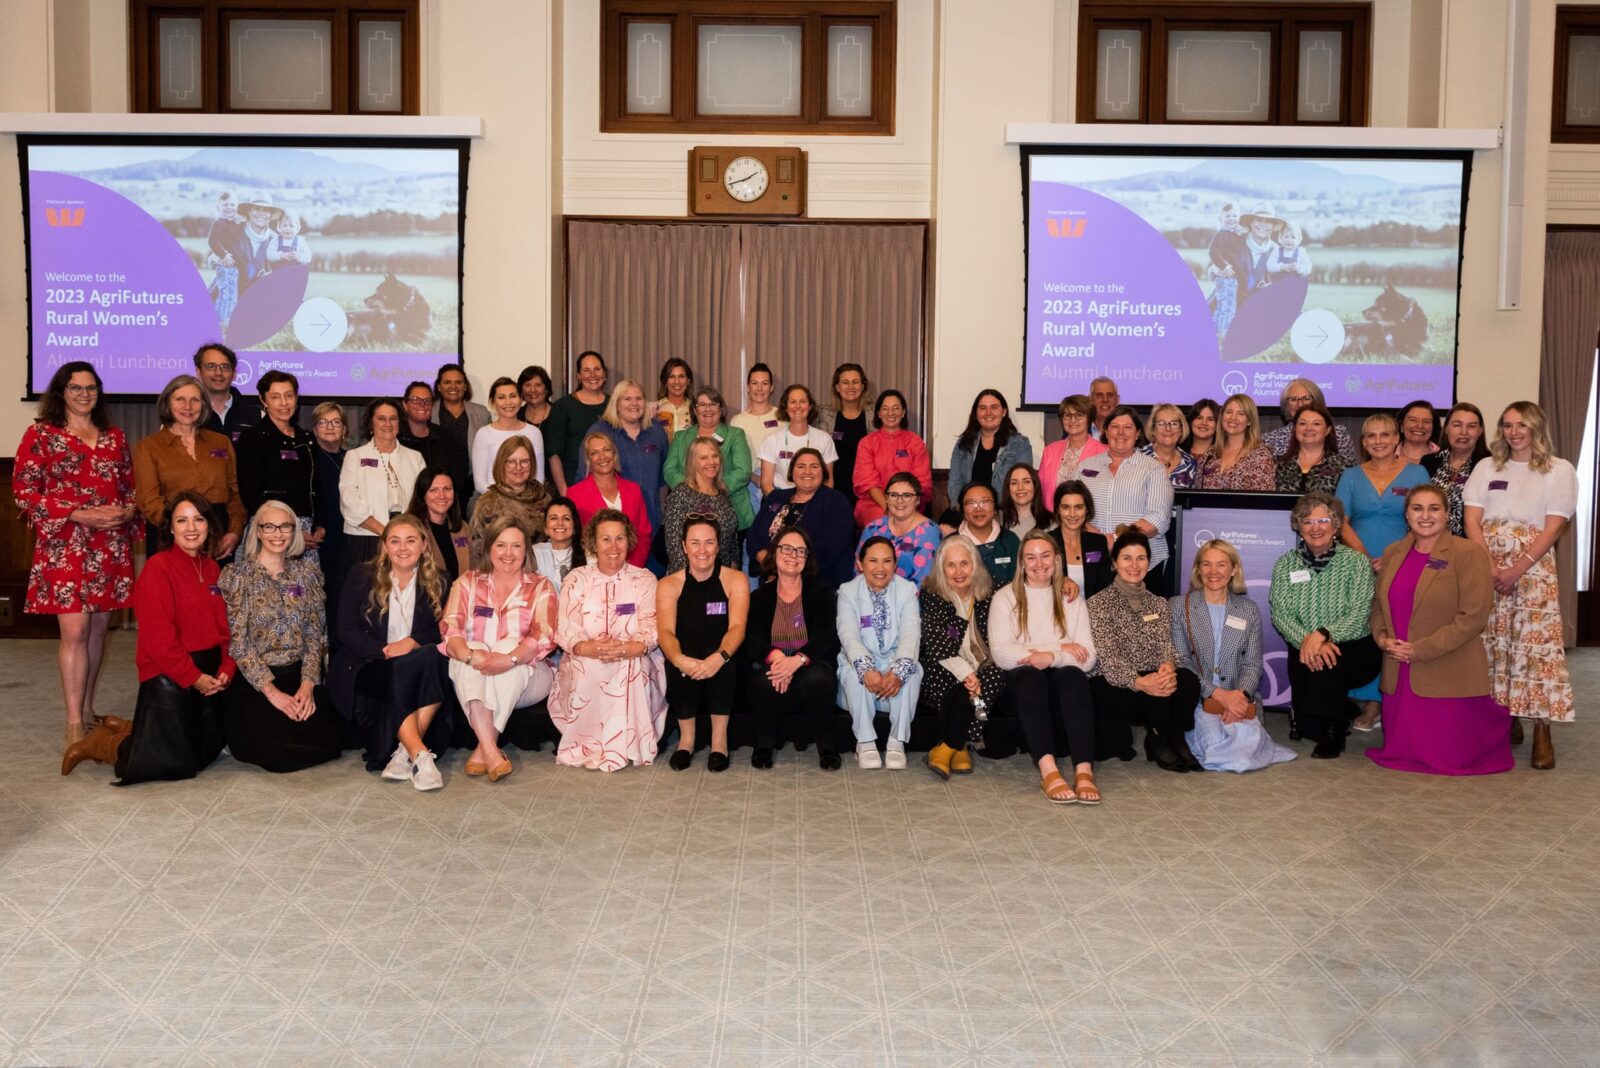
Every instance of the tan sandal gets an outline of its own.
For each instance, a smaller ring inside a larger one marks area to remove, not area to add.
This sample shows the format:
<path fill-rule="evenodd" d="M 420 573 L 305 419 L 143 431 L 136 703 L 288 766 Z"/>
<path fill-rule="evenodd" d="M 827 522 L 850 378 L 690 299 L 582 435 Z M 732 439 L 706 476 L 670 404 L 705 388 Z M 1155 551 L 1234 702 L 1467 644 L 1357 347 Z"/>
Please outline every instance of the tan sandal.
<path fill-rule="evenodd" d="M 1102 802 L 1101 795 L 1093 779 L 1092 772 L 1084 771 L 1075 774 L 1075 787 L 1079 802 L 1086 805 L 1096 805 Z"/>
<path fill-rule="evenodd" d="M 480 777 L 486 775 L 489 770 L 488 765 L 484 762 L 468 759 L 465 765 L 465 774 L 470 777 Z"/>
<path fill-rule="evenodd" d="M 1051 803 L 1063 805 L 1072 804 L 1078 801 L 1079 797 L 1068 784 L 1063 776 L 1057 771 L 1053 771 L 1043 777 L 1041 781 L 1041 790 Z M 1058 792 L 1062 789 L 1067 790 L 1064 796 Z"/>

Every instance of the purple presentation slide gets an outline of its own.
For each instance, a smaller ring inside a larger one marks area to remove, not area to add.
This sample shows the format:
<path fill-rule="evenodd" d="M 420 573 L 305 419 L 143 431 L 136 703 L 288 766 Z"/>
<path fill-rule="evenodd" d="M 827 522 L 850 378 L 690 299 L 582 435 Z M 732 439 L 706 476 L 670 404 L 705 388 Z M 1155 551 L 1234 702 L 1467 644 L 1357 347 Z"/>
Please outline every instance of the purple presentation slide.
<path fill-rule="evenodd" d="M 1123 402 L 1138 405 L 1249 393 L 1261 406 L 1277 405 L 1283 387 L 1298 376 L 1316 380 L 1334 408 L 1392 408 L 1418 397 L 1446 407 L 1454 400 L 1461 225 L 1467 164 L 1462 157 L 1402 159 L 1117 156 L 1029 153 L 1028 158 L 1027 307 L 1024 406 L 1052 406 L 1104 374 L 1117 380 Z"/>
<path fill-rule="evenodd" d="M 1183 509 L 1178 557 L 1181 561 L 1180 588 L 1187 589 L 1198 547 L 1217 537 L 1230 542 L 1239 553 L 1250 599 L 1256 603 L 1263 625 L 1264 670 L 1259 690 L 1263 707 L 1287 706 L 1290 701 L 1286 643 L 1272 625 L 1268 597 L 1273 566 L 1282 555 L 1298 544 L 1289 524 L 1288 510 L 1204 508 Z"/>
<path fill-rule="evenodd" d="M 193 372 L 192 353 L 203 341 L 222 340 L 240 355 L 237 384 L 246 389 L 257 376 L 273 368 L 296 374 L 306 397 L 363 397 L 400 391 L 412 379 L 432 380 L 439 365 L 460 360 L 460 147 L 336 147 L 179 146 L 108 140 L 95 143 L 23 144 L 28 187 L 31 353 L 31 392 L 41 392 L 62 362 L 87 359 L 97 367 L 109 394 L 156 394 L 176 374 Z"/>

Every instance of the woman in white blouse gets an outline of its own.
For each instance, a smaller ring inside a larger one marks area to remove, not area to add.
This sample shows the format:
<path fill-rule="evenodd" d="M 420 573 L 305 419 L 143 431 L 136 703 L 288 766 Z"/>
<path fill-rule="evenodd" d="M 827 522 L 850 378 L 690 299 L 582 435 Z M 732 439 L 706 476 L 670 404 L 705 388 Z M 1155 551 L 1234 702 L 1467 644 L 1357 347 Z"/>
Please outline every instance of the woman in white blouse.
<path fill-rule="evenodd" d="M 531 479 L 536 482 L 544 482 L 546 465 L 542 431 L 521 419 L 523 400 L 514 379 L 499 377 L 490 387 L 490 406 L 496 418 L 475 434 L 471 448 L 471 463 L 476 492 L 485 493 L 494 483 L 492 468 L 500 446 L 508 439 L 519 436 L 528 440 L 532 446 L 534 463 Z"/>
<path fill-rule="evenodd" d="M 1084 598 L 1069 596 L 1056 543 L 1048 533 L 1034 529 L 1022 540 L 1022 563 L 1010 584 L 995 593 L 989 616 L 989 647 L 995 663 L 1007 673 L 1007 696 L 1041 776 L 1041 791 L 1054 804 L 1098 804 L 1102 798 L 1093 778 L 1092 762 L 1095 750 L 1095 719 L 1087 672 L 1096 664 L 1097 654 Z M 1074 766 L 1074 783 L 1069 785 L 1059 771 L 1056 757 L 1070 753 Z"/>
<path fill-rule="evenodd" d="M 378 554 L 379 541 L 390 518 L 405 511 L 414 485 L 426 462 L 420 453 L 399 444 L 398 435 L 404 419 L 398 402 L 380 397 L 368 403 L 361 419 L 368 442 L 345 453 L 339 480 L 339 501 L 345 532 L 345 567 L 351 568 L 374 558 Z"/>
<path fill-rule="evenodd" d="M 787 422 L 785 426 L 768 434 L 761 444 L 758 456 L 761 468 L 762 494 L 770 494 L 775 489 L 789 489 L 794 485 L 788 476 L 789 461 L 803 448 L 813 448 L 821 454 L 825 467 L 825 485 L 833 486 L 833 469 L 837 454 L 832 438 L 828 433 L 809 425 L 818 410 L 812 394 L 807 386 L 794 384 L 784 390 L 779 408 Z"/>

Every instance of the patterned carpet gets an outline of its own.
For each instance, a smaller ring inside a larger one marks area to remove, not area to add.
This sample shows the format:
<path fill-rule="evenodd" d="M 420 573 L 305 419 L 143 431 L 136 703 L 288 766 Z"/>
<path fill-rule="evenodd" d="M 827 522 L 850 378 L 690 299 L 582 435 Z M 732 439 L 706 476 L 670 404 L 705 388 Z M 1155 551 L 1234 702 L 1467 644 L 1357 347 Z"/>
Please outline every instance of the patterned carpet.
<path fill-rule="evenodd" d="M 356 759 L 281 778 L 223 761 L 192 782 L 109 789 L 110 769 L 87 765 L 61 779 L 53 644 L 40 642 L 0 642 L 0 724 L 14 741 L 0 793 L 0 1063 L 22 1065 L 905 1065 L 1600 1065 L 1600 727 L 1592 717 L 1557 732 L 1557 771 L 1528 771 L 1478 780 L 1443 780 L 1380 770 L 1356 754 L 1331 763 L 1303 759 L 1249 776 L 1167 774 L 1144 762 L 1104 768 L 1100 809 L 1048 806 L 1025 759 L 979 762 L 976 774 L 944 785 L 922 770 L 821 773 L 811 753 L 782 752 L 772 772 L 751 771 L 746 750 L 722 776 L 657 766 L 606 776 L 553 767 L 549 753 L 516 755 L 517 774 L 495 786 L 463 776 L 459 752 L 442 763 L 447 788 L 429 796 L 363 773 Z M 127 712 L 133 698 L 132 635 L 116 634 L 102 711 Z M 1600 689 L 1600 652 L 1575 660 L 1581 696 Z"/>

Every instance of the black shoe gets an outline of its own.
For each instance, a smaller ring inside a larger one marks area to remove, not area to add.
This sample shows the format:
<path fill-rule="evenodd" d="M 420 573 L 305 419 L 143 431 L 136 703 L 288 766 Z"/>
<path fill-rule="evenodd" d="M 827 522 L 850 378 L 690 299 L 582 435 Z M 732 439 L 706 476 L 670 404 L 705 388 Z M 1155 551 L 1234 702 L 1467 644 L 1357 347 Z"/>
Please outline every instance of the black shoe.
<path fill-rule="evenodd" d="M 1147 730 L 1144 745 L 1147 760 L 1156 763 L 1164 770 L 1175 772 L 1184 772 L 1188 770 L 1166 739 L 1154 731 Z"/>
<path fill-rule="evenodd" d="M 818 749 L 819 768 L 830 771 L 840 769 L 842 765 L 840 754 L 836 750 L 828 749 Z"/>
<path fill-rule="evenodd" d="M 1344 748 L 1343 740 L 1324 739 L 1317 742 L 1311 754 L 1312 757 L 1320 759 L 1333 759 L 1341 756 Z"/>
<path fill-rule="evenodd" d="M 679 749 L 674 751 L 669 761 L 669 767 L 675 771 L 683 771 L 691 766 L 693 757 L 692 750 Z"/>
<path fill-rule="evenodd" d="M 1191 750 L 1182 734 L 1178 734 L 1171 739 L 1171 746 L 1176 756 L 1188 771 L 1197 772 L 1204 771 L 1203 767 Z"/>
<path fill-rule="evenodd" d="M 728 769 L 730 765 L 730 760 L 728 754 L 714 751 L 709 754 L 707 762 L 707 770 L 714 773 L 724 771 Z"/>
<path fill-rule="evenodd" d="M 1524 743 L 1525 739 L 1524 730 L 1521 719 L 1513 716 L 1510 731 L 1510 743 L 1512 747 L 1517 747 Z"/>
<path fill-rule="evenodd" d="M 773 749 L 769 747 L 759 746 L 753 749 L 751 757 L 751 767 L 763 770 L 773 768 Z"/>

